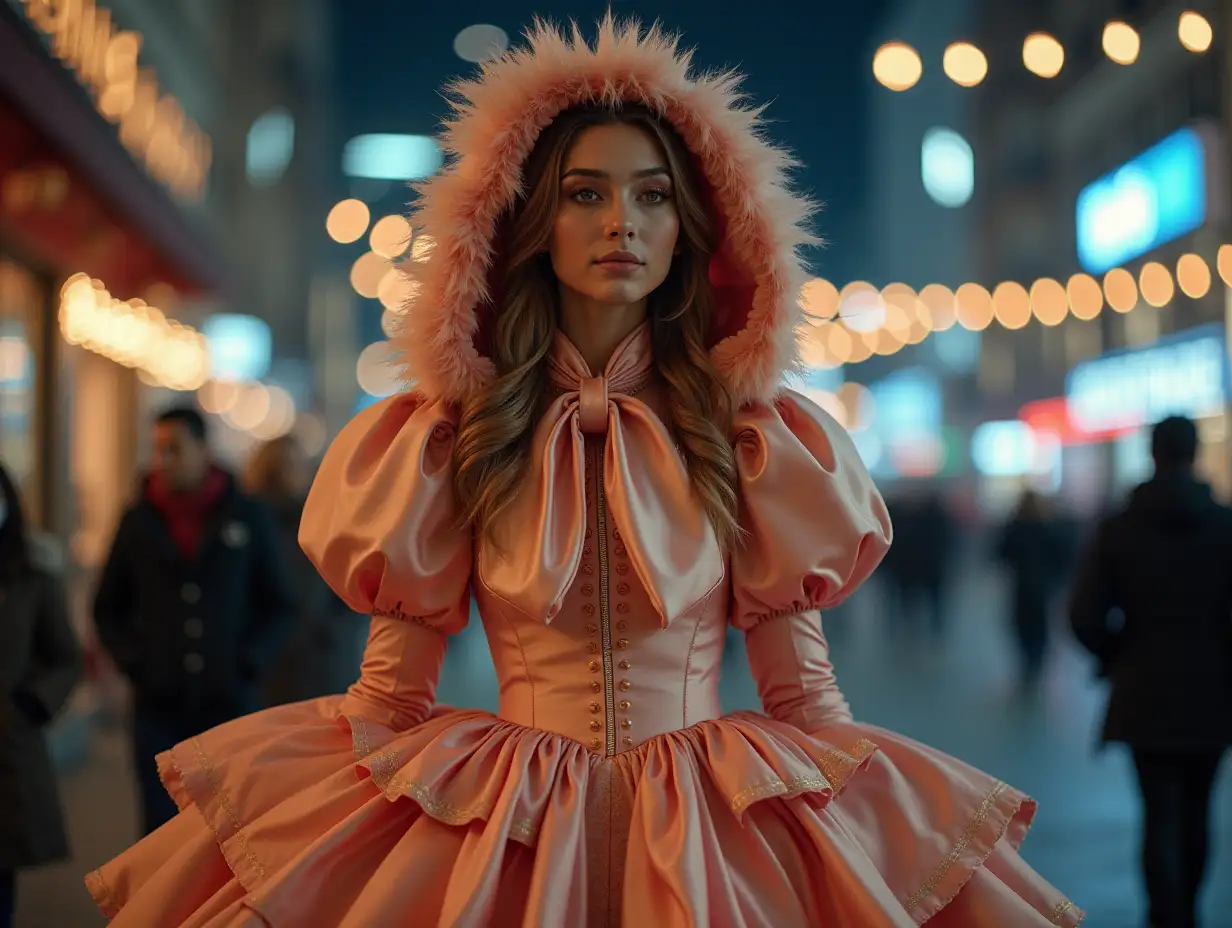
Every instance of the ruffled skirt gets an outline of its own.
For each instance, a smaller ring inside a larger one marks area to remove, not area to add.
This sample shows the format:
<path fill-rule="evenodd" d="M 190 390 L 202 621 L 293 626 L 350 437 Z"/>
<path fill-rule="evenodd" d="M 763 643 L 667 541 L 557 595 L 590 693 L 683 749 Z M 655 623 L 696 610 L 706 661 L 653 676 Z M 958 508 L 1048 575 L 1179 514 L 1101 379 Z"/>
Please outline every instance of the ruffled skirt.
<path fill-rule="evenodd" d="M 631 751 L 604 759 L 564 736 L 513 724 L 483 712 L 438 708 L 423 725 L 401 733 L 339 712 L 341 696 L 279 707 L 233 721 L 181 744 L 158 758 L 164 782 L 182 811 L 174 820 L 86 878 L 95 901 L 119 928 L 274 926 L 377 928 L 400 926 L 799 926 L 877 928 L 1078 925 L 1082 913 L 1030 869 L 1016 853 L 1035 810 L 1029 798 L 964 764 L 903 737 L 869 726 L 840 723 L 812 736 L 756 714 L 739 713 L 653 738 Z"/>

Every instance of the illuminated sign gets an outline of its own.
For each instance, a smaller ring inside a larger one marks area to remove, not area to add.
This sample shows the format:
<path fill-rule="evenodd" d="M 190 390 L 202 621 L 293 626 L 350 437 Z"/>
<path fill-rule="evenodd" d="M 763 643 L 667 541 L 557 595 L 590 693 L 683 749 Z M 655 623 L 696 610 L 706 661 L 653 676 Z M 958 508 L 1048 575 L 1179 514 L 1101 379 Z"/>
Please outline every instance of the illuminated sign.
<path fill-rule="evenodd" d="M 1018 419 L 1031 427 L 1037 434 L 1046 433 L 1054 436 L 1065 446 L 1103 442 L 1133 431 L 1138 427 L 1120 427 L 1098 432 L 1085 431 L 1074 421 L 1069 410 L 1069 404 L 1063 396 L 1029 402 L 1021 407 L 1018 414 Z"/>
<path fill-rule="evenodd" d="M 443 157 L 437 142 L 429 137 L 416 135 L 370 134 L 355 137 L 348 141 L 343 151 L 343 170 L 348 177 L 374 180 L 411 181 L 425 179 L 436 173 L 443 163 Z"/>
<path fill-rule="evenodd" d="M 1203 226 L 1207 218 L 1207 152 L 1203 135 L 1193 127 L 1177 131 L 1121 167 L 1084 188 L 1077 198 L 1076 213 L 1078 258 L 1084 270 L 1097 275 Z"/>
<path fill-rule="evenodd" d="M 941 388 L 937 375 L 925 368 L 903 368 L 872 384 L 868 388 L 876 408 L 874 426 L 886 440 L 892 441 L 896 438 L 935 436 L 940 432 L 943 420 L 943 401 Z"/>
<path fill-rule="evenodd" d="M 114 27 L 110 11 L 89 0 L 21 0 L 26 18 L 49 40 L 51 53 L 74 72 L 93 97 L 98 112 L 118 127 L 120 140 L 136 159 L 145 165 L 152 175 L 184 200 L 201 199 L 212 159 L 210 138 L 185 115 L 176 98 L 161 92 L 152 70 L 139 67 L 138 58 L 142 42 L 140 34 Z"/>
<path fill-rule="evenodd" d="M 1025 423 L 1015 420 L 983 422 L 973 432 L 971 442 L 971 458 L 977 473 L 992 477 L 1016 477 L 1031 473 L 1038 455 L 1036 435 Z"/>
<path fill-rule="evenodd" d="M 872 417 L 872 430 L 878 436 L 883 453 L 880 458 L 880 473 L 887 476 L 920 477 L 934 476 L 946 464 L 948 450 L 942 439 L 943 401 L 940 383 L 935 373 L 925 368 L 903 368 L 870 385 L 867 390 L 875 413 Z"/>
<path fill-rule="evenodd" d="M 266 322 L 254 316 L 238 314 L 216 314 L 207 319 L 203 326 L 203 332 L 208 342 L 211 365 L 210 377 L 217 381 L 255 381 L 263 379 L 270 369 L 272 350 L 272 338 L 270 328 Z"/>
<path fill-rule="evenodd" d="M 1105 432 L 1138 428 L 1173 414 L 1199 418 L 1222 411 L 1228 397 L 1228 359 L 1223 326 L 1215 324 L 1180 333 L 1148 348 L 1117 353 L 1082 363 L 1069 372 L 1066 387 L 1069 415 L 1076 426 L 1086 432 Z"/>

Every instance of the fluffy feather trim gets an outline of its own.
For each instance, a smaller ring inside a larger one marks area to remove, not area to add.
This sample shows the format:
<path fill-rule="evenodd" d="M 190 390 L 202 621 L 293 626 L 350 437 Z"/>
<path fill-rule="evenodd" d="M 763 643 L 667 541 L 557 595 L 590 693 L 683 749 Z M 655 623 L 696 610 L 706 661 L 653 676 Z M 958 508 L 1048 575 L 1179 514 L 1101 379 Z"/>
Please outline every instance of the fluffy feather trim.
<path fill-rule="evenodd" d="M 691 52 L 678 49 L 678 39 L 654 27 L 644 33 L 637 23 L 619 23 L 609 14 L 599 25 L 596 41 L 589 45 L 575 24 L 568 36 L 540 20 L 528 31 L 526 45 L 482 66 L 479 76 L 447 87 L 453 110 L 441 136 L 448 163 L 442 172 L 417 187 L 420 196 L 411 219 L 414 231 L 431 236 L 435 247 L 407 265 L 417 283 L 416 296 L 396 340 L 405 362 L 404 376 L 429 397 L 460 403 L 493 379 L 493 363 L 475 349 L 480 307 L 488 300 L 488 275 L 494 263 L 494 239 L 500 218 L 512 207 L 520 191 L 522 169 L 540 133 L 560 112 L 582 103 L 617 102 L 643 104 L 670 121 L 700 163 L 726 225 L 726 248 L 754 284 L 740 323 L 712 347 L 712 358 L 737 404 L 770 397 L 797 360 L 797 328 L 803 316 L 797 297 L 806 277 L 798 252 L 801 247 L 819 242 L 807 230 L 813 203 L 789 189 L 788 172 L 796 165 L 790 156 L 764 138 L 762 108 L 749 105 L 740 89 L 741 76 L 733 71 L 690 75 Z"/>

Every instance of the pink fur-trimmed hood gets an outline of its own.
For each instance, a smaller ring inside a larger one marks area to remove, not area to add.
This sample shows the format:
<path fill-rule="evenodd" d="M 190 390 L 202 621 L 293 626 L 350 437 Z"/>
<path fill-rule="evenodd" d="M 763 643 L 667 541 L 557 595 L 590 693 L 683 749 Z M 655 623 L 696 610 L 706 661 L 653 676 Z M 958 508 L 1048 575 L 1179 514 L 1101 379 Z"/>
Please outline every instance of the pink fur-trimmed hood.
<path fill-rule="evenodd" d="M 487 279 L 497 257 L 495 238 L 499 223 L 521 193 L 522 169 L 541 132 L 560 112 L 582 103 L 623 102 L 645 105 L 670 122 L 693 154 L 707 183 L 723 240 L 712 260 L 710 275 L 716 303 L 712 356 L 737 405 L 770 397 L 796 362 L 796 331 L 803 314 L 797 299 L 806 276 L 798 254 L 800 247 L 818 242 L 806 228 L 813 204 L 789 189 L 787 173 L 795 164 L 788 154 L 764 140 L 760 117 L 763 107 L 749 107 L 739 89 L 739 73 L 690 74 L 690 54 L 656 27 L 644 33 L 636 23 L 619 24 L 609 15 L 599 26 L 597 40 L 589 45 L 575 25 L 568 36 L 539 21 L 528 33 L 526 46 L 482 66 L 480 76 L 451 85 L 453 112 L 441 135 L 449 166 L 417 188 L 420 195 L 411 219 L 413 231 L 431 238 L 432 249 L 417 248 L 406 269 L 418 287 L 396 342 L 406 362 L 405 377 L 429 398 L 461 403 L 494 378 L 493 363 L 480 353 L 482 308 L 492 299 Z"/>

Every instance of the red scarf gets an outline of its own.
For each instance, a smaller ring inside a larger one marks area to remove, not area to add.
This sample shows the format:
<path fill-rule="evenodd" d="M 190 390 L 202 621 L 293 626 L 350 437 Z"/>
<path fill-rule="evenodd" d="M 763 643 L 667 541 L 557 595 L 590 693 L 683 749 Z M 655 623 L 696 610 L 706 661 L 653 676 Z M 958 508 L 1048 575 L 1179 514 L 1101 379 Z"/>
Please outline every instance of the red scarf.
<path fill-rule="evenodd" d="M 147 497 L 163 516 L 170 534 L 181 555 L 188 560 L 195 558 L 201 545 L 207 522 L 219 501 L 228 489 L 229 481 L 226 473 L 216 467 L 211 467 L 200 487 L 193 491 L 179 492 L 170 489 L 158 475 L 153 475 L 147 484 Z"/>

